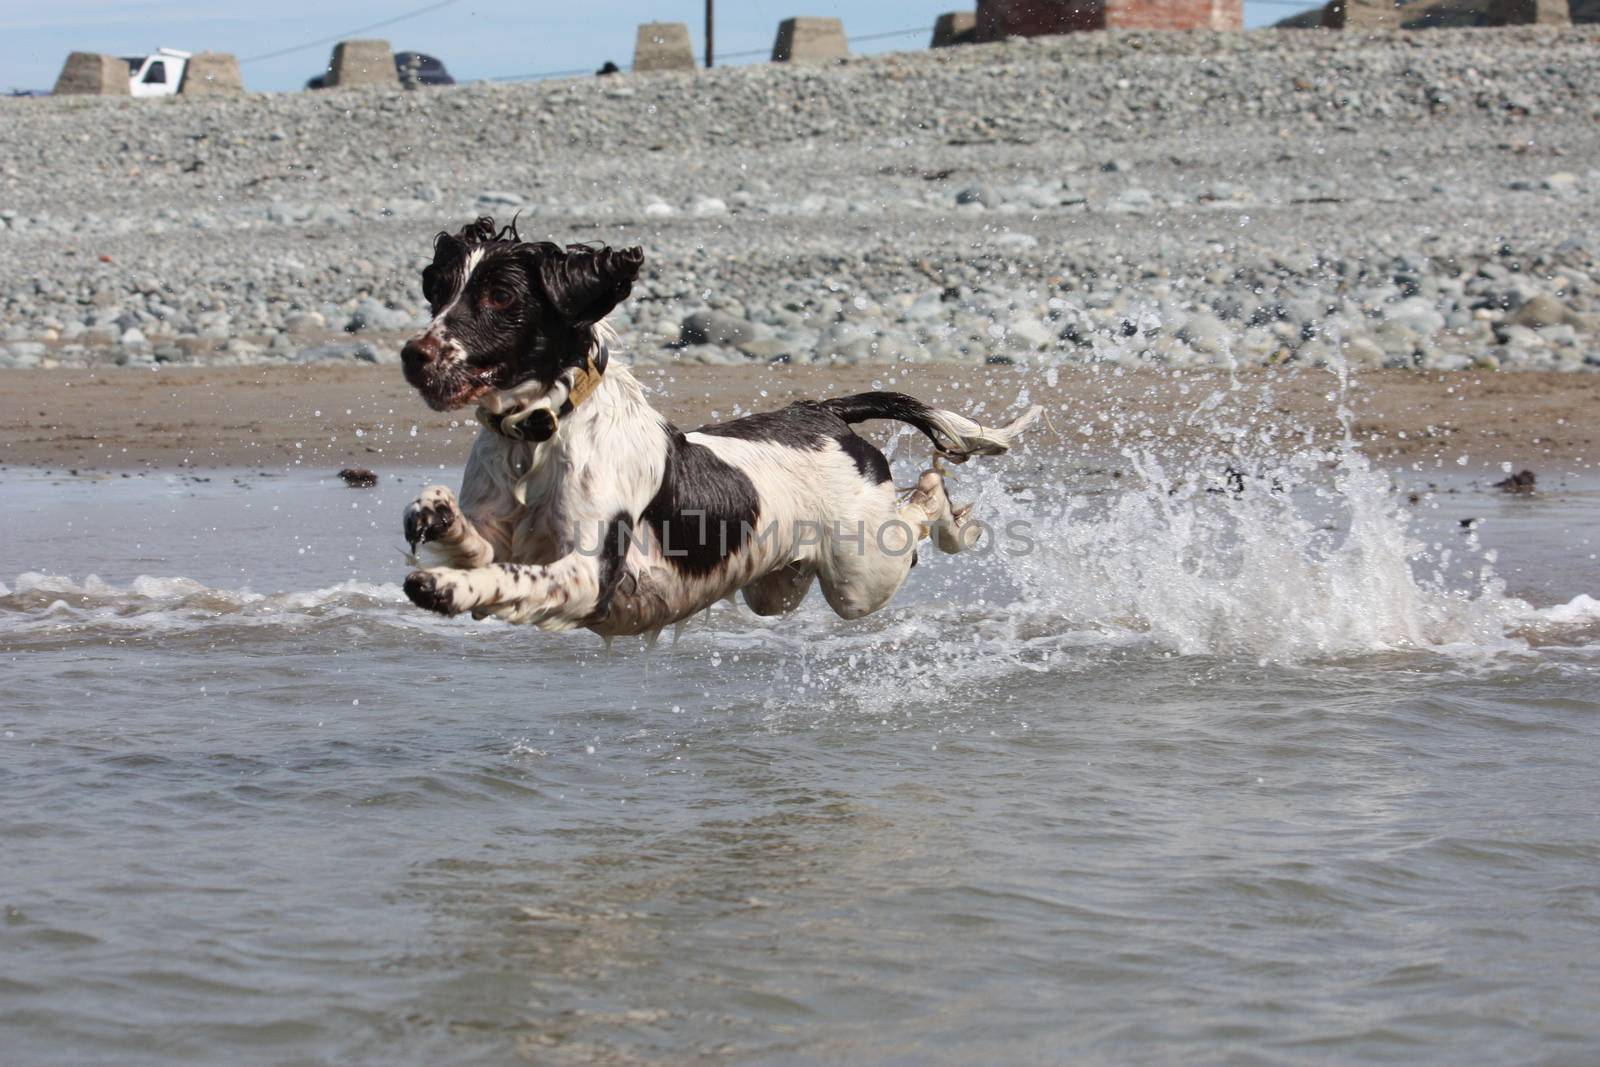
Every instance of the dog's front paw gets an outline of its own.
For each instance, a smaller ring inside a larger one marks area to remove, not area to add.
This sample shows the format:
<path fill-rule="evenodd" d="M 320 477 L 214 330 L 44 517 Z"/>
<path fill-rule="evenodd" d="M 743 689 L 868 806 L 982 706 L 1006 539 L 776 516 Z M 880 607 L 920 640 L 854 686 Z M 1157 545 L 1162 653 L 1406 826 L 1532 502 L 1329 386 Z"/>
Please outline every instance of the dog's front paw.
<path fill-rule="evenodd" d="M 444 540 L 457 528 L 460 516 L 453 494 L 445 486 L 431 486 L 405 508 L 403 523 L 405 539 L 414 549 L 416 545 Z"/>
<path fill-rule="evenodd" d="M 458 604 L 454 585 L 446 576 L 434 571 L 418 570 L 408 574 L 403 585 L 404 592 L 414 605 L 447 616 L 459 614 L 465 608 Z"/>

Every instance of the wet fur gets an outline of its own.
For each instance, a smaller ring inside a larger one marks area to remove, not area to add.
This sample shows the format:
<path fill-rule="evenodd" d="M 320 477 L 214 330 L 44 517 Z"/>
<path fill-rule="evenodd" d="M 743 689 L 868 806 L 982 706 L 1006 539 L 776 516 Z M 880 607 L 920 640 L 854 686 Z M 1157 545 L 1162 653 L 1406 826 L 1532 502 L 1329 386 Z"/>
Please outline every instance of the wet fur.
<path fill-rule="evenodd" d="M 992 431 L 898 393 L 871 393 L 794 405 L 684 433 L 653 409 L 627 368 L 611 364 L 582 405 L 559 403 L 575 369 L 602 361 L 609 333 L 600 321 L 628 292 L 643 260 L 639 251 L 528 244 L 485 218 L 452 237 L 442 235 L 423 284 L 435 317 L 403 353 L 407 377 L 434 406 L 476 403 L 503 414 L 478 435 L 467 464 L 459 500 L 444 486 L 429 487 L 405 512 L 405 533 L 444 565 L 408 575 L 404 589 L 414 603 L 439 613 L 489 615 L 555 630 L 585 627 L 606 636 L 657 631 L 738 592 L 761 615 L 792 611 L 815 582 L 837 614 L 851 619 L 879 609 L 891 599 L 916 561 L 915 544 L 931 532 L 946 552 L 965 546 L 965 517 L 953 511 L 938 472 L 927 472 L 904 504 L 898 502 L 884 455 L 850 428 L 868 418 L 897 418 L 921 429 L 945 452 L 962 456 L 1003 451 L 1037 413 Z M 502 425 L 541 405 L 561 414 L 548 438 L 501 432 Z M 514 307 L 497 307 L 515 286 Z"/>

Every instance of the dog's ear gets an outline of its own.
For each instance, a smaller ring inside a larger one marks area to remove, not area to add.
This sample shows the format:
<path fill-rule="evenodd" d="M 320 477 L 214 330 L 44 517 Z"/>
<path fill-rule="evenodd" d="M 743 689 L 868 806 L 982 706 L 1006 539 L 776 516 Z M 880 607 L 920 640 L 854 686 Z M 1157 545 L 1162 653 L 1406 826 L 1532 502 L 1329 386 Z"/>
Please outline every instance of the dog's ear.
<path fill-rule="evenodd" d="M 562 250 L 552 245 L 534 246 L 536 275 L 548 301 L 565 322 L 574 327 L 586 326 L 598 322 L 628 296 L 643 263 L 643 250 L 637 247 L 616 250 L 609 247 L 594 249 L 584 246 L 573 246 Z"/>
<path fill-rule="evenodd" d="M 486 216 L 481 216 L 472 222 L 467 224 L 455 235 L 455 239 L 465 245 L 474 245 L 486 243 L 496 240 L 498 231 L 494 218 Z M 441 233 L 440 237 L 447 236 Z"/>

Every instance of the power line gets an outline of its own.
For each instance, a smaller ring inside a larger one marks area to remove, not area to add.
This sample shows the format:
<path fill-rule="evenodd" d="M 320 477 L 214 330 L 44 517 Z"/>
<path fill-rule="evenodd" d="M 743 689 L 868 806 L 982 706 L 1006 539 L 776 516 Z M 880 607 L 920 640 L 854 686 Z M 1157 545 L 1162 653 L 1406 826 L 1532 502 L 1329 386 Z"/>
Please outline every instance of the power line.
<path fill-rule="evenodd" d="M 246 58 L 238 61 L 242 64 L 275 58 L 321 45 L 348 39 L 360 34 L 391 25 L 455 4 L 460 0 L 440 0 L 440 1 L 394 17 L 354 29 L 287 48 Z"/>

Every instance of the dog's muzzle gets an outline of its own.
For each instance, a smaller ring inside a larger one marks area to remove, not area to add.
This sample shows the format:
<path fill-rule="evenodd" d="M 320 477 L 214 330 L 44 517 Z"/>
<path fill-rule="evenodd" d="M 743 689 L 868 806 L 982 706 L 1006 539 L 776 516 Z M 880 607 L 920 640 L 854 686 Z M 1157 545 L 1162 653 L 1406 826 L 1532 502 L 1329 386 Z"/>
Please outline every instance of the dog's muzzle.
<path fill-rule="evenodd" d="M 410 339 L 402 348 L 401 359 L 404 370 L 408 376 L 420 372 L 422 368 L 437 360 L 442 353 L 443 345 L 433 333 L 425 333 Z"/>

